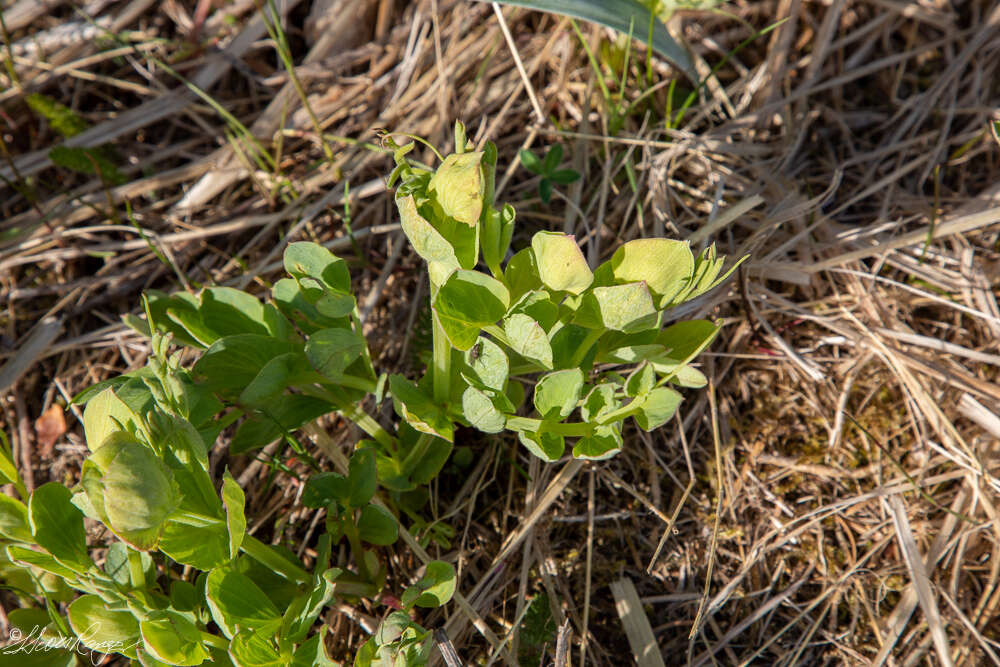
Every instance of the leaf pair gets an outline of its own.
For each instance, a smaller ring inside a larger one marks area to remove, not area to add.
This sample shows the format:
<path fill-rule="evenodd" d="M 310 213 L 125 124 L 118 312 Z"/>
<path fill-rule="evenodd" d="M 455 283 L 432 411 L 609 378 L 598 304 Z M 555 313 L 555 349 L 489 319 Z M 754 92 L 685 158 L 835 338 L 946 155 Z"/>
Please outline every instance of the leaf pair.
<path fill-rule="evenodd" d="M 580 179 L 580 173 L 572 169 L 559 169 L 563 155 L 563 149 L 561 144 L 553 144 L 541 159 L 528 149 L 521 149 L 519 155 L 521 162 L 526 169 L 541 177 L 538 184 L 538 191 L 540 199 L 546 204 L 550 203 L 553 190 L 553 184 L 567 185 Z"/>

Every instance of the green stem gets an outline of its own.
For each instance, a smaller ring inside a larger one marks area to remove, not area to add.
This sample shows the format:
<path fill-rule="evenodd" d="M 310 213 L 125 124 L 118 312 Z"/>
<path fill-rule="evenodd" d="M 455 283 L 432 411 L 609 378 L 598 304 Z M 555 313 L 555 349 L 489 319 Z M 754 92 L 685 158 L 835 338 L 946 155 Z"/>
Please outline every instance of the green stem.
<path fill-rule="evenodd" d="M 328 387 L 302 387 L 303 393 L 325 399 L 332 403 L 343 417 L 351 421 L 379 443 L 388 448 L 393 448 L 394 442 L 392 435 L 381 426 L 376 420 L 357 404 L 352 401 L 336 388 Z"/>
<path fill-rule="evenodd" d="M 413 448 L 402 461 L 401 468 L 404 473 L 410 470 L 418 462 L 423 459 L 427 452 L 431 443 L 435 438 L 435 436 L 422 432 Z"/>
<path fill-rule="evenodd" d="M 146 580 L 145 573 L 142 566 L 140 553 L 129 547 L 127 554 L 128 554 L 128 562 L 130 582 L 133 588 L 146 588 Z"/>
<path fill-rule="evenodd" d="M 508 417 L 506 424 L 507 428 L 514 431 L 545 432 L 570 437 L 581 437 L 591 435 L 594 430 L 594 425 L 585 422 L 563 423 L 556 423 L 544 422 L 539 419 L 520 417 Z"/>
<path fill-rule="evenodd" d="M 240 548 L 248 555 L 262 564 L 267 566 L 273 571 L 288 579 L 297 583 L 309 583 L 312 579 L 312 574 L 292 563 L 278 553 L 270 546 L 249 535 L 245 535 Z"/>
<path fill-rule="evenodd" d="M 358 567 L 361 577 L 366 581 L 372 581 L 372 576 L 368 570 L 360 537 L 360 533 L 352 515 L 339 517 L 342 529 L 350 544 L 353 555 Z"/>
<path fill-rule="evenodd" d="M 433 325 L 433 393 L 435 404 L 444 405 L 448 403 L 450 392 L 450 382 L 451 344 L 439 322 L 437 314 L 432 311 Z"/>
<path fill-rule="evenodd" d="M 580 366 L 581 362 L 593 346 L 605 332 L 605 330 L 599 329 L 590 329 L 585 338 L 581 343 L 569 364 L 570 369 L 571 368 Z"/>

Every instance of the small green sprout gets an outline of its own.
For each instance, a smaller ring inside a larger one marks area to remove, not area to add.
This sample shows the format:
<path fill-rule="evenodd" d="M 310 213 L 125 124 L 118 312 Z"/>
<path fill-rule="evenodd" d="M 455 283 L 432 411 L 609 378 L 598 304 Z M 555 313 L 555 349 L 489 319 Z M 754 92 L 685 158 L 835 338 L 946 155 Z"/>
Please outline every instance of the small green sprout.
<path fill-rule="evenodd" d="M 559 169 L 563 156 L 563 149 L 561 144 L 553 144 L 542 159 L 527 149 L 522 149 L 519 154 L 521 162 L 527 170 L 541 177 L 538 186 L 539 196 L 543 203 L 550 204 L 553 190 L 553 184 L 568 185 L 580 179 L 581 175 L 573 169 Z"/>

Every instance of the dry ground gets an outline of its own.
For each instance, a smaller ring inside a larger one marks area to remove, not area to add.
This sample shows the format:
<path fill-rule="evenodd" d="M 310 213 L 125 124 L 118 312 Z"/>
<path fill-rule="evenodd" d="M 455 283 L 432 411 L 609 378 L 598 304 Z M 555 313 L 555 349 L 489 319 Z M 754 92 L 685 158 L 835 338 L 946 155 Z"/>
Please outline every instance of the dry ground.
<path fill-rule="evenodd" d="M 424 302 L 418 259 L 403 241 L 384 182 L 391 160 L 369 145 L 379 128 L 418 134 L 447 149 L 454 117 L 500 146 L 500 198 L 518 206 L 522 239 L 541 227 L 575 232 L 594 261 L 631 237 L 662 234 L 717 244 L 729 255 L 753 254 L 739 278 L 680 315 L 725 317 L 725 332 L 702 361 L 713 389 L 689 394 L 675 423 L 650 435 L 633 432 L 622 455 L 598 465 L 538 465 L 512 440 L 468 437 L 479 464 L 470 471 L 448 470 L 434 487 L 434 512 L 457 531 L 451 546 L 432 554 L 457 563 L 463 592 L 493 637 L 514 636 L 518 645 L 500 648 L 456 608 L 424 621 L 444 626 L 466 662 L 536 660 L 538 648 L 520 628 L 525 599 L 546 594 L 556 621 L 570 620 L 573 664 L 630 665 L 632 650 L 614 601 L 637 591 L 629 622 L 647 620 L 667 665 L 1000 665 L 1000 379 L 1000 178 L 1000 148 L 987 127 L 1000 108 L 1000 4 L 983 0 L 808 0 L 746 1 L 674 15 L 669 27 L 691 47 L 703 75 L 761 28 L 789 19 L 728 58 L 675 130 L 663 124 L 675 71 L 637 45 L 625 71 L 623 41 L 586 23 L 580 29 L 604 70 L 598 78 L 568 20 L 510 7 L 502 12 L 529 82 L 527 89 L 491 5 L 463 0 L 284 2 L 294 80 L 283 67 L 254 2 L 4 1 L 6 71 L 1 77 L 0 299 L 4 302 L 0 418 L 31 484 L 75 480 L 84 449 L 75 410 L 67 414 L 68 432 L 54 441 L 34 424 L 43 411 L 97 381 L 145 362 L 146 342 L 119 323 L 145 289 L 175 290 L 212 282 L 262 291 L 277 277 L 281 249 L 287 240 L 321 240 L 349 259 L 380 369 L 413 371 Z M 227 458 L 220 447 L 216 458 L 242 472 L 253 517 L 282 517 L 284 528 L 258 527 L 265 538 L 302 540 L 312 523 L 289 479 L 265 486 L 267 467 Z M 537 199 L 535 180 L 515 162 L 519 147 L 542 150 L 559 142 L 583 178 L 546 206 Z M 329 610 L 333 655 L 348 659 L 384 607 Z M 63 142 L 96 148 L 119 169 L 118 184 L 52 165 L 49 150 Z M 25 104 L 35 92 L 73 108 L 89 127 L 68 140 Z M 396 581 L 409 581 L 418 563 L 402 546 L 390 557 Z M 553 654 L 541 604 L 529 616 Z M 345 448 L 352 436 L 333 420 L 323 426 Z M 263 160 L 242 127 L 272 156 Z M 308 94 L 310 117 L 295 82 Z"/>

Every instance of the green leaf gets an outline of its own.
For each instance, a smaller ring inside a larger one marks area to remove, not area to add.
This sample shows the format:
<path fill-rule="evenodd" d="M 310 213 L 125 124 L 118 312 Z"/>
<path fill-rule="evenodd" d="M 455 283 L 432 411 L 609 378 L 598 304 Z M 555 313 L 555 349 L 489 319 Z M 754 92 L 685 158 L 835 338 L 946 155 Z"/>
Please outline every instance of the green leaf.
<path fill-rule="evenodd" d="M 744 261 L 748 259 L 749 255 L 744 256 L 734 263 L 726 273 L 719 278 L 719 274 L 725 262 L 725 256 L 717 257 L 715 245 L 714 244 L 702 251 L 696 261 L 692 279 L 688 288 L 676 296 L 672 302 L 679 303 L 690 300 L 716 287 L 729 278 L 732 274 Z"/>
<path fill-rule="evenodd" d="M 61 579 L 70 582 L 74 581 L 77 575 L 74 571 L 63 565 L 50 555 L 18 545 L 10 544 L 6 546 L 6 553 L 9 560 L 16 563 L 30 566 L 52 574 Z"/>
<path fill-rule="evenodd" d="M 280 396 L 280 400 L 271 405 L 259 407 L 257 412 L 240 424 L 230 444 L 230 453 L 234 455 L 243 453 L 266 445 L 278 438 L 284 433 L 293 431 L 325 414 L 332 412 L 335 408 L 328 402 L 319 398 L 298 394 Z"/>
<path fill-rule="evenodd" d="M 356 449 L 349 462 L 349 473 L 347 479 L 348 489 L 347 506 L 354 508 L 361 508 L 368 504 L 374 496 L 377 488 L 376 465 L 376 458 L 374 450 L 370 447 Z"/>
<path fill-rule="evenodd" d="M 70 108 L 60 103 L 53 98 L 40 93 L 31 93 L 24 98 L 28 106 L 36 113 L 45 118 L 54 130 L 67 139 L 81 133 L 89 127 L 87 121 Z"/>
<path fill-rule="evenodd" d="M 561 144 L 553 144 L 547 152 L 542 165 L 543 172 L 547 175 L 549 175 L 554 172 L 563 159 L 563 148 Z"/>
<path fill-rule="evenodd" d="M 177 562 L 201 570 L 207 571 L 224 564 L 230 562 L 230 534 L 225 522 L 220 521 L 211 525 L 201 526 L 193 526 L 169 520 L 164 527 L 158 546 L 159 550 Z"/>
<path fill-rule="evenodd" d="M 229 656 L 237 667 L 285 667 L 288 663 L 278 652 L 268 638 L 251 631 L 243 631 L 236 635 L 230 643 Z"/>
<path fill-rule="evenodd" d="M 89 449 L 93 452 L 98 450 L 109 436 L 124 429 L 131 430 L 137 429 L 140 422 L 138 417 L 115 393 L 113 389 L 109 387 L 88 402 L 84 412 L 83 421 L 86 441 Z"/>
<path fill-rule="evenodd" d="M 242 489 L 227 469 L 224 473 L 221 494 L 222 500 L 226 513 L 226 518 L 229 540 L 229 550 L 230 558 L 236 558 L 246 533 L 247 524 L 245 514 L 245 495 Z"/>
<path fill-rule="evenodd" d="M 593 22 L 613 29 L 625 35 L 629 35 L 648 45 L 686 75 L 692 83 L 697 83 L 699 79 L 687 51 L 671 37 L 663 23 L 653 16 L 647 8 L 635 0 L 501 0 L 502 4 L 517 6 L 569 16 Z M 650 31 L 652 25 L 652 43 L 647 42 Z"/>
<path fill-rule="evenodd" d="M 519 432 L 518 437 L 521 444 L 525 446 L 528 451 L 537 457 L 547 462 L 556 462 L 562 457 L 565 451 L 565 440 L 563 436 L 557 434 L 545 432 Z"/>
<path fill-rule="evenodd" d="M 598 429 L 593 435 L 579 439 L 572 450 L 575 458 L 590 460 L 604 460 L 612 457 L 621 451 L 622 441 L 620 432 L 614 425 Z"/>
<path fill-rule="evenodd" d="M 240 334 L 222 338 L 214 342 L 195 364 L 193 370 L 196 377 L 212 392 L 231 399 L 236 399 L 255 378 L 269 361 L 281 355 L 302 351 L 302 345 L 259 334 Z"/>
<path fill-rule="evenodd" d="M 433 438 L 423 456 L 415 464 L 402 471 L 413 485 L 421 485 L 428 484 L 438 475 L 450 456 L 452 449 L 452 441 L 439 438 Z M 409 449 L 400 454 L 405 456 Z"/>
<path fill-rule="evenodd" d="M 60 562 L 73 569 L 84 572 L 94 566 L 88 554 L 82 512 L 71 503 L 72 493 L 67 487 L 55 482 L 49 482 L 35 489 L 31 495 L 28 505 L 29 523 L 34 541 Z"/>
<path fill-rule="evenodd" d="M 112 439 L 90 457 L 103 472 L 100 482 L 103 488 L 103 502 L 110 529 L 123 540 L 140 550 L 148 550 L 155 546 L 167 517 L 178 505 L 180 499 L 177 485 L 169 468 L 146 446 L 125 437 Z"/>
<path fill-rule="evenodd" d="M 640 402 L 639 412 L 634 415 L 635 422 L 645 431 L 651 431 L 667 422 L 672 417 L 683 398 L 680 393 L 670 387 L 660 387 L 653 390 L 645 396 L 635 400 Z"/>
<path fill-rule="evenodd" d="M 538 175 L 543 175 L 544 173 L 542 162 L 534 153 L 527 149 L 521 149 L 519 152 L 519 157 L 522 164 L 526 169 Z"/>
<path fill-rule="evenodd" d="M 325 649 L 325 637 L 327 630 L 327 626 L 321 626 L 318 633 L 314 634 L 297 648 L 294 654 L 291 667 L 341 667 L 341 663 L 331 660 Z"/>
<path fill-rule="evenodd" d="M 5 539 L 29 544 L 34 542 L 29 521 L 28 509 L 22 502 L 4 494 L 0 494 L 0 537 Z"/>
<path fill-rule="evenodd" d="M 584 355 L 582 359 L 577 358 L 580 348 L 588 339 L 589 330 L 576 324 L 568 324 L 557 329 L 551 339 L 554 367 L 558 369 L 580 367 L 578 368 L 589 370 L 592 366 L 598 349 L 594 345 Z"/>
<path fill-rule="evenodd" d="M 415 584 L 405 591 L 401 599 L 404 608 L 410 608 L 414 605 L 425 608 L 433 608 L 442 606 L 448 602 L 454 593 L 456 584 L 456 575 L 453 565 L 440 561 L 431 561 L 426 567 L 424 576 Z"/>
<path fill-rule="evenodd" d="M 502 391 L 509 375 L 509 361 L 501 347 L 491 340 L 480 336 L 473 346 L 469 348 L 465 356 L 466 362 L 474 375 L 475 379 L 484 386 L 497 390 Z"/>
<path fill-rule="evenodd" d="M 487 394 L 473 386 L 468 386 L 462 394 L 462 407 L 465 418 L 472 426 L 485 433 L 498 433 L 504 430 L 506 423 L 506 416 L 495 407 L 493 402 Z"/>
<path fill-rule="evenodd" d="M 362 356 L 366 347 L 366 341 L 353 330 L 340 328 L 328 328 L 316 332 L 311 335 L 305 347 L 305 353 L 313 367 L 324 376 L 330 379 L 337 380 L 349 366 Z"/>
<path fill-rule="evenodd" d="M 579 246 L 573 237 L 565 234 L 543 231 L 535 234 L 531 244 L 540 278 L 545 286 L 557 291 L 567 291 L 573 294 L 580 294 L 590 286 L 594 277 Z"/>
<path fill-rule="evenodd" d="M 393 544 L 398 538 L 398 523 L 394 516 L 385 509 L 377 505 L 369 504 L 362 509 L 358 522 L 359 534 L 362 540 L 370 544 L 385 546 Z"/>
<path fill-rule="evenodd" d="M 255 297 L 243 291 L 227 287 L 211 287 L 205 289 L 201 296 L 201 307 L 199 311 L 204 324 L 222 338 L 243 334 L 255 334 L 283 340 L 288 338 L 291 330 L 288 322 L 273 305 L 263 303 Z"/>
<path fill-rule="evenodd" d="M 8 620 L 10 628 L 16 628 L 21 631 L 22 636 L 38 628 L 44 628 L 52 622 L 47 611 L 36 607 L 22 607 L 13 609 L 7 611 Z"/>
<path fill-rule="evenodd" d="M 612 273 L 617 284 L 644 281 L 661 308 L 669 303 L 683 290 L 689 286 L 694 269 L 694 259 L 688 242 L 657 238 L 631 240 L 619 247 L 609 261 Z"/>
<path fill-rule="evenodd" d="M 318 281 L 330 289 L 339 292 L 346 293 L 350 292 L 350 274 L 346 263 L 324 247 L 318 244 L 310 242 L 295 242 L 288 245 L 284 253 L 283 260 L 285 270 L 292 276 L 296 278 L 308 277 Z"/>
<path fill-rule="evenodd" d="M 201 604 L 199 589 L 196 589 L 194 585 L 184 580 L 173 580 L 170 585 L 170 592 L 171 606 L 178 611 L 193 611 Z"/>
<path fill-rule="evenodd" d="M 498 321 L 505 315 L 510 303 L 509 291 L 501 282 L 480 272 L 460 269 L 452 273 L 438 291 L 433 304 L 438 320 L 453 346 L 460 350 L 468 350 L 475 342 L 482 328 Z"/>
<path fill-rule="evenodd" d="M 410 426 L 418 431 L 438 436 L 449 442 L 453 442 L 453 434 L 454 426 L 442 409 L 435 404 L 430 396 L 426 394 L 413 382 L 400 375 L 391 375 L 389 381 L 390 389 L 397 414 L 408 422 Z"/>
<path fill-rule="evenodd" d="M 281 396 L 287 388 L 304 380 L 309 380 L 308 375 L 314 373 L 313 369 L 305 355 L 299 351 L 280 355 L 268 361 L 256 376 L 243 390 L 238 399 L 239 405 L 251 407 L 265 406 L 281 400 Z"/>
<path fill-rule="evenodd" d="M 17 491 L 22 499 L 28 499 L 28 493 L 14 462 L 10 445 L 6 435 L 3 431 L 0 431 L 0 482 L 14 484 Z"/>
<path fill-rule="evenodd" d="M 190 304 L 186 300 L 175 298 L 172 305 L 165 312 L 166 317 L 158 321 L 158 327 L 166 330 L 177 336 L 180 342 L 193 343 L 195 347 L 206 348 L 216 341 L 220 336 L 205 324 L 199 311 L 200 305 Z"/>
<path fill-rule="evenodd" d="M 616 386 L 608 381 L 596 386 L 587 394 L 581 407 L 581 415 L 584 421 L 591 422 L 599 422 L 604 416 L 617 410 L 620 406 L 620 402 L 616 397 Z"/>
<path fill-rule="evenodd" d="M 553 360 L 552 349 L 550 342 L 541 326 L 529 316 L 520 313 L 516 313 L 505 319 L 503 327 L 512 349 L 526 359 L 537 363 L 547 369 L 551 369 Z"/>
<path fill-rule="evenodd" d="M 343 318 L 349 316 L 357 306 L 354 296 L 348 293 L 341 293 L 331 292 L 321 297 L 317 300 L 315 305 L 317 310 L 323 315 L 330 318 Z"/>
<path fill-rule="evenodd" d="M 447 156 L 430 180 L 429 189 L 436 193 L 437 200 L 446 215 L 471 227 L 475 226 L 479 221 L 484 204 L 483 199 L 485 187 L 481 166 L 483 152 L 454 153 Z"/>
<path fill-rule="evenodd" d="M 513 301 L 519 300 L 524 293 L 543 287 L 538 271 L 535 255 L 531 248 L 526 248 L 514 254 L 508 263 L 504 271 L 504 281 L 508 288 Z"/>
<path fill-rule="evenodd" d="M 654 369 L 660 373 L 671 373 L 688 363 L 709 345 L 721 329 L 718 325 L 706 320 L 691 320 L 676 323 L 668 327 L 659 333 L 656 340 L 657 344 L 664 346 L 667 350 L 666 354 L 653 360 Z"/>
<path fill-rule="evenodd" d="M 561 170 L 557 170 L 550 174 L 549 177 L 553 182 L 562 185 L 567 185 L 573 183 L 581 178 L 581 174 L 573 169 L 563 169 Z"/>
<path fill-rule="evenodd" d="M 603 328 L 630 333 L 655 328 L 658 321 L 658 313 L 646 284 L 642 282 L 634 282 L 621 285 L 594 288 L 585 295 L 575 317 L 574 322 L 590 328 Z"/>
<path fill-rule="evenodd" d="M 460 268 L 454 248 L 434 226 L 419 214 L 415 200 L 411 194 L 403 197 L 397 197 L 396 202 L 401 218 L 401 227 L 415 250 L 428 264 L 433 279 L 437 282 L 443 281 L 450 271 Z"/>
<path fill-rule="evenodd" d="M 549 373 L 541 377 L 536 385 L 534 395 L 534 405 L 544 420 L 558 420 L 569 416 L 577 405 L 584 382 L 583 371 L 577 368 L 557 371 Z"/>
<path fill-rule="evenodd" d="M 305 333 L 310 334 L 319 329 L 331 327 L 344 327 L 347 323 L 346 319 L 329 317 L 321 313 L 317 305 L 327 295 L 320 295 L 314 302 L 309 300 L 306 295 L 306 291 L 295 278 L 284 278 L 277 281 L 272 289 L 272 297 L 275 303 L 284 315 L 297 324 Z"/>
<path fill-rule="evenodd" d="M 170 665 L 185 666 L 199 665 L 210 656 L 202 644 L 200 630 L 185 616 L 177 612 L 167 610 L 155 613 L 145 620 L 140 622 L 140 630 L 145 650 L 154 658 Z"/>
<path fill-rule="evenodd" d="M 548 291 L 542 289 L 528 291 L 520 297 L 510 309 L 509 313 L 524 313 L 539 323 L 544 330 L 549 331 L 555 324 L 559 317 L 559 304 Z"/>
<path fill-rule="evenodd" d="M 68 617 L 74 632 L 83 644 L 92 650 L 104 653 L 119 652 L 135 646 L 140 640 L 140 624 L 130 611 L 109 609 L 107 602 L 96 594 L 79 596 L 68 608 Z"/>
<path fill-rule="evenodd" d="M 643 363 L 632 372 L 627 379 L 626 384 L 626 394 L 631 397 L 641 396 L 649 393 L 655 384 L 656 380 L 655 373 L 651 365 L 647 363 Z"/>
<path fill-rule="evenodd" d="M 346 507 L 350 493 L 347 478 L 334 472 L 321 472 L 311 476 L 307 481 L 301 497 L 301 501 L 303 505 L 310 508 L 319 509 L 328 507 L 331 503 L 336 502 Z"/>
<path fill-rule="evenodd" d="M 112 159 L 114 153 L 106 148 L 72 147 L 58 144 L 49 150 L 48 155 L 53 164 L 81 174 L 99 176 L 105 181 L 112 185 L 120 185 L 126 182 L 126 178 L 117 167 Z"/>
<path fill-rule="evenodd" d="M 700 370 L 685 364 L 677 369 L 674 377 L 671 381 L 680 386 L 690 388 L 702 388 L 706 386 L 708 381 L 705 375 Z"/>
<path fill-rule="evenodd" d="M 266 637 L 272 636 L 281 625 L 281 614 L 275 605 L 259 587 L 248 577 L 230 567 L 220 567 L 213 570 L 208 574 L 206 586 L 206 600 L 213 619 L 226 636 L 230 638 L 234 637 L 239 630 L 252 630 Z"/>
<path fill-rule="evenodd" d="M 334 584 L 323 576 L 314 576 L 311 589 L 294 599 L 285 612 L 283 616 L 280 634 L 283 641 L 295 643 L 302 641 L 306 636 L 320 614 L 333 597 L 334 593 Z M 325 629 L 323 625 L 320 633 L 314 634 L 311 640 L 320 636 Z"/>
<path fill-rule="evenodd" d="M 105 555 L 104 570 L 115 582 L 127 589 L 134 589 L 129 561 L 130 553 L 138 557 L 142 567 L 143 581 L 136 582 L 140 588 L 145 586 L 145 580 L 155 580 L 155 570 L 153 561 L 149 553 L 132 551 L 126 543 L 119 541 L 115 541 L 109 547 Z"/>

